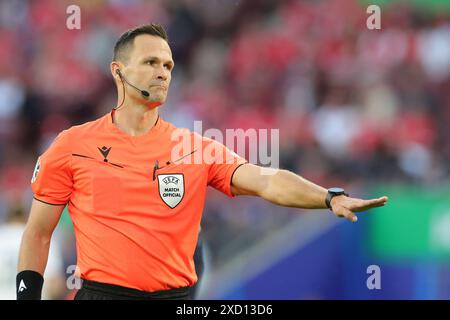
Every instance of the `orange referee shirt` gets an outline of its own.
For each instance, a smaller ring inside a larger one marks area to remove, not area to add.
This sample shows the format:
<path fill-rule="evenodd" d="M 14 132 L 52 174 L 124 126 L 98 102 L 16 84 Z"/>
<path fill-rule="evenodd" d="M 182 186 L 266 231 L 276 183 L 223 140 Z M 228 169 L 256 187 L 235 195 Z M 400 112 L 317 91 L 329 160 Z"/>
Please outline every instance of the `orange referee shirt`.
<path fill-rule="evenodd" d="M 186 129 L 179 129 L 159 117 L 154 127 L 142 136 L 130 136 L 113 124 L 113 111 L 96 120 L 62 131 L 48 149 L 39 157 L 32 180 L 32 189 L 37 200 L 51 204 L 60 205 L 69 204 L 69 212 L 74 226 L 77 250 L 77 265 L 83 279 L 128 287 L 148 291 L 156 291 L 194 285 L 197 280 L 193 259 L 194 250 L 196 246 L 207 186 L 211 186 L 231 197 L 231 179 L 236 168 L 247 161 L 217 142 L 201 136 Z M 179 148 L 182 140 L 184 148 Z"/>

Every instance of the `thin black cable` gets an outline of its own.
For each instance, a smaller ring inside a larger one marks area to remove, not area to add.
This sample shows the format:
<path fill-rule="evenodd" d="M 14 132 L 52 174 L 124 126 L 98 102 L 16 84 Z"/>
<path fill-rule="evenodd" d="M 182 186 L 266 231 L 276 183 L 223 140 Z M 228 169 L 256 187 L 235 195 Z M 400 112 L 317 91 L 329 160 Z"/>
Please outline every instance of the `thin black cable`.
<path fill-rule="evenodd" d="M 125 99 L 125 86 L 122 78 L 120 74 L 119 75 L 122 85 L 123 89 L 123 96 L 122 101 L 120 105 L 114 108 L 114 110 L 118 110 L 121 106 L 122 107 L 123 104 Z"/>

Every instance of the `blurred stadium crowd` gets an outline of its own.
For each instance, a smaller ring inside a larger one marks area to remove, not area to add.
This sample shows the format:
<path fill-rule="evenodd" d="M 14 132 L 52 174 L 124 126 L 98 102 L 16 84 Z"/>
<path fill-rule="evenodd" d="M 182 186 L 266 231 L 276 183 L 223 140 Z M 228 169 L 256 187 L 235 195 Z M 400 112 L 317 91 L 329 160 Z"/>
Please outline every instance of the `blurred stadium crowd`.
<path fill-rule="evenodd" d="M 116 105 L 116 93 L 109 69 L 113 45 L 120 34 L 130 27 L 149 22 L 159 22 L 167 28 L 176 65 L 167 103 L 160 110 L 164 118 L 178 126 L 192 128 L 194 120 L 203 120 L 203 128 L 280 128 L 280 167 L 292 170 L 324 186 L 340 185 L 361 190 L 375 182 L 442 184 L 450 178 L 450 140 L 448 136 L 450 120 L 450 37 L 449 10 L 425 11 L 409 5 L 407 1 L 392 3 L 382 8 L 382 30 L 367 30 L 366 25 L 366 5 L 356 0 L 329 1 L 263 0 L 102 1 L 2 0 L 0 4 L 0 204 L 0 225 L 8 224 L 8 216 L 20 209 L 26 216 L 32 199 L 30 181 L 35 161 L 62 129 L 100 117 Z M 214 264 L 220 264 L 227 255 L 223 248 L 239 238 L 239 243 L 248 243 L 289 220 L 295 210 L 275 207 L 256 199 L 229 200 L 215 191 L 208 197 L 203 224 L 204 234 L 210 246 Z M 66 6 L 77 3 L 81 9 L 81 30 L 66 29 Z M 74 262 L 74 251 L 68 249 L 63 252 L 65 264 Z"/>

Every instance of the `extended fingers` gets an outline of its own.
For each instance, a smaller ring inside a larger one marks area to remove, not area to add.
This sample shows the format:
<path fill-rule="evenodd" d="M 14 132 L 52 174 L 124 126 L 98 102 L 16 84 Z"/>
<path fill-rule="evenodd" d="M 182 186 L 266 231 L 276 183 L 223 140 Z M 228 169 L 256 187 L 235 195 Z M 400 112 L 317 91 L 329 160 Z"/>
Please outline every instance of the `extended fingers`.
<path fill-rule="evenodd" d="M 370 208 L 382 206 L 387 202 L 388 199 L 385 195 L 384 197 L 376 198 L 378 199 L 363 200 L 364 202 L 364 206 L 368 208 Z"/>
<path fill-rule="evenodd" d="M 386 196 L 378 198 L 366 200 L 358 199 L 354 199 L 348 206 L 350 209 L 358 211 L 363 211 L 372 208 L 384 206 L 388 199 Z"/>
<path fill-rule="evenodd" d="M 353 198 L 344 197 L 337 203 L 333 204 L 333 211 L 337 217 L 343 217 L 355 223 L 358 219 L 354 212 L 364 211 L 368 209 L 377 207 L 384 206 L 389 199 L 385 196 L 379 198 L 366 200 Z"/>
<path fill-rule="evenodd" d="M 357 217 L 352 211 L 345 207 L 342 206 L 338 208 L 335 213 L 338 217 L 342 217 L 352 222 L 356 222 L 358 219 Z"/>

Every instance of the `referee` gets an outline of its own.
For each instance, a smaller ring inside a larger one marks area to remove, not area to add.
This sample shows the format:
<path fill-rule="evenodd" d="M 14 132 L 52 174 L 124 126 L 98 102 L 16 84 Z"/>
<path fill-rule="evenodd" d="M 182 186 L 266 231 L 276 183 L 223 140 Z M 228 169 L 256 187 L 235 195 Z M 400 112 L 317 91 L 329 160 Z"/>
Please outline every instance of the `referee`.
<path fill-rule="evenodd" d="M 51 236 L 67 203 L 76 234 L 77 266 L 84 283 L 74 299 L 190 299 L 190 289 L 198 281 L 193 257 L 197 242 L 207 186 L 211 186 L 229 196 L 246 195 L 258 196 L 277 205 L 301 208 L 329 209 L 337 216 L 356 222 L 355 212 L 385 205 L 387 197 L 369 200 L 350 198 L 342 188 L 325 189 L 289 171 L 273 169 L 272 175 L 261 174 L 261 168 L 248 162 L 219 143 L 186 130 L 180 130 L 160 117 L 157 109 L 166 99 L 174 66 L 166 32 L 159 24 L 149 24 L 124 32 L 115 45 L 113 60 L 110 66 L 117 88 L 118 96 L 117 106 L 100 118 L 62 131 L 47 150 L 38 158 L 31 183 L 34 196 L 28 221 L 22 239 L 16 280 L 17 288 L 17 299 L 40 299 Z M 174 150 L 180 143 L 172 138 L 180 132 L 184 141 L 189 141 L 193 147 L 174 157 Z M 197 155 L 207 148 L 213 148 L 215 152 L 212 161 L 195 161 Z"/>

